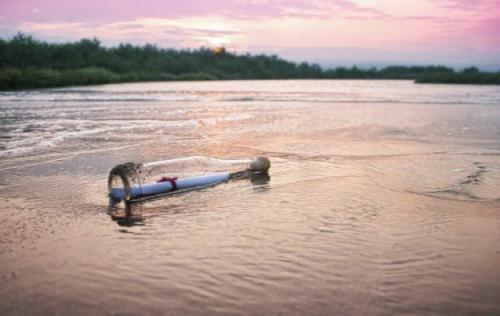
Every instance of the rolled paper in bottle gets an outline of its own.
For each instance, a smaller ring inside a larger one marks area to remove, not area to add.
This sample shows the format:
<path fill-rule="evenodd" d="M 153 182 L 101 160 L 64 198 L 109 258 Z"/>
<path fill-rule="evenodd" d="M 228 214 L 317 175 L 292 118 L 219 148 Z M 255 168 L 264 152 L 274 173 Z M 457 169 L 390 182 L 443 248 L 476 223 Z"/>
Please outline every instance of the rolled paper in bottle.
<path fill-rule="evenodd" d="M 176 190 L 183 190 L 217 184 L 226 181 L 230 179 L 230 173 L 218 173 L 220 174 L 206 175 L 179 179 L 175 180 L 176 186 Z M 151 183 L 140 186 L 135 186 L 130 188 L 130 199 L 135 199 L 162 194 L 174 191 L 174 185 L 170 182 L 166 181 L 164 182 Z M 125 188 L 111 188 L 111 195 L 114 199 L 121 200 L 126 198 Z"/>

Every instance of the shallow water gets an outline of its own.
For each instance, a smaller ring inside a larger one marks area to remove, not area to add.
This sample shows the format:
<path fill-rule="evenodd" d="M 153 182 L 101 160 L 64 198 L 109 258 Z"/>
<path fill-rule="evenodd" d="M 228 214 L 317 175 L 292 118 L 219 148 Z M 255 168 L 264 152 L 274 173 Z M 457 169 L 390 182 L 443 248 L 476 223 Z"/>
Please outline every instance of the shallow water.
<path fill-rule="evenodd" d="M 484 86 L 416 85 L 409 81 L 310 81 L 256 81 L 144 83 L 0 93 L 0 194 L 3 218 L 0 227 L 0 314 L 96 314 L 313 314 L 317 315 L 350 314 L 386 315 L 391 314 L 499 314 L 500 306 L 500 88 Z M 229 158 L 263 155 L 272 158 L 270 176 L 237 181 L 108 212 L 107 174 L 114 164 L 130 161 L 151 161 L 194 155 Z"/>

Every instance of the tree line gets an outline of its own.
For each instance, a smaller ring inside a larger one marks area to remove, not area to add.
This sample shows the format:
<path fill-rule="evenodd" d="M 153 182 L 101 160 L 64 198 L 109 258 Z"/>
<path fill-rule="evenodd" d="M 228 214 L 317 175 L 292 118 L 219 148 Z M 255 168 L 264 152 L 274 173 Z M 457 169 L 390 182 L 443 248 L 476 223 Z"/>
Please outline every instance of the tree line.
<path fill-rule="evenodd" d="M 443 66 L 391 66 L 379 69 L 375 68 L 364 69 L 356 67 L 338 67 L 334 69 L 323 69 L 319 65 L 304 62 L 296 63 L 284 60 L 275 55 L 255 55 L 230 53 L 223 48 L 213 49 L 205 48 L 193 49 L 166 49 L 150 44 L 139 46 L 128 44 L 121 44 L 115 47 L 103 47 L 98 39 L 83 39 L 77 42 L 63 43 L 50 43 L 38 40 L 28 35 L 20 33 L 9 39 L 0 39 L 0 90 L 6 90 L 63 86 L 142 81 L 197 80 L 273 79 L 413 79 L 417 82 L 470 83 L 488 83 L 500 84 L 500 73 L 484 73 L 475 68 L 469 68 L 457 73 L 451 68 Z"/>

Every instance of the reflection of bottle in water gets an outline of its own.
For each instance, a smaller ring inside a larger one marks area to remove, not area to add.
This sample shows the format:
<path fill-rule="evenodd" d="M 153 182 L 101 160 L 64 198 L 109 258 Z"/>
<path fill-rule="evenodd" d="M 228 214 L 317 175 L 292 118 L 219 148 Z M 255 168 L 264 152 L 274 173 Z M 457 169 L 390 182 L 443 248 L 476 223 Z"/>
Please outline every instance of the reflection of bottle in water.
<path fill-rule="evenodd" d="M 189 189 L 197 187 L 211 185 L 232 179 L 258 173 L 266 173 L 270 167 L 270 162 L 268 158 L 262 157 L 247 159 L 220 159 L 197 156 L 146 163 L 127 163 L 118 165 L 113 168 L 110 173 L 108 183 L 108 188 L 110 196 L 113 200 L 123 200 L 130 201 L 150 196 L 167 193 L 172 191 Z"/>

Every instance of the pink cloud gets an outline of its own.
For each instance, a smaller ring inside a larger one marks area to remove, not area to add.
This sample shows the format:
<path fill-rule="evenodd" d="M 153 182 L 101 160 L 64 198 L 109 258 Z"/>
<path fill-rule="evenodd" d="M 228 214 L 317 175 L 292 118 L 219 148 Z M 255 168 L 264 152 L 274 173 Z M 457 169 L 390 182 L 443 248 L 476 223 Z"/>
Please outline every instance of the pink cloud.
<path fill-rule="evenodd" d="M 494 8 L 496 7 L 498 10 L 498 6 L 500 3 L 500 1 L 496 0 L 446 0 L 439 6 L 450 9 L 465 10 L 477 9 Z"/>
<path fill-rule="evenodd" d="M 134 19 L 134 18 L 141 17 L 181 18 L 197 16 L 216 15 L 234 18 L 249 19 L 284 16 L 319 17 L 331 16 L 335 12 L 362 13 L 383 16 L 383 12 L 377 9 L 358 5 L 354 1 L 342 0 L 327 1 L 323 0 L 245 0 L 236 1 L 226 0 L 198 0 L 194 1 L 180 0 L 169 0 L 165 1 L 151 0 L 136 1 L 132 0 L 105 1 L 99 0 L 89 0 L 85 1 L 77 0 L 56 1 L 52 0 L 4 0 L 0 7 L 2 14 L 11 22 L 23 22 L 28 21 L 37 22 L 56 21 L 60 22 L 75 21 L 110 22 Z"/>
<path fill-rule="evenodd" d="M 429 51 L 427 55 L 446 56 L 446 52 L 461 51 L 456 56 L 480 58 L 484 52 L 489 54 L 500 50 L 500 0 L 407 0 L 403 2 L 398 0 L 142 0 L 0 0 L 0 36 L 9 36 L 20 30 L 48 40 L 77 40 L 83 37 L 97 36 L 106 44 L 129 42 L 140 44 L 150 41 L 166 47 L 194 47 L 219 43 L 226 45 L 231 49 L 245 51 L 255 47 L 266 47 L 270 51 L 285 51 L 289 48 L 304 53 L 304 60 L 318 58 L 317 48 L 324 48 L 337 55 L 342 51 L 337 48 L 349 47 L 365 56 L 368 50 L 377 56 L 388 55 L 387 51 L 395 52 L 394 56 L 409 56 L 415 60 L 422 51 Z M 461 53 L 472 51 L 470 47 L 474 48 L 475 54 Z"/>

